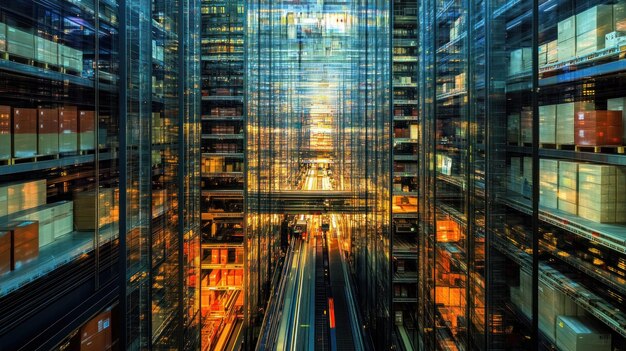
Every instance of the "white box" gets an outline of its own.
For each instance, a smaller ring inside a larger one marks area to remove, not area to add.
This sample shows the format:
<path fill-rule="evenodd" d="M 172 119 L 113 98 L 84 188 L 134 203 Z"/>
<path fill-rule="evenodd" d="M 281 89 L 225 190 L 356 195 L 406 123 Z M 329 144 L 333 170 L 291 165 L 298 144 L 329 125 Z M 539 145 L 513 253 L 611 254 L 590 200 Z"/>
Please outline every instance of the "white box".
<path fill-rule="evenodd" d="M 576 56 L 576 37 L 569 39 L 561 41 L 559 39 L 557 46 L 557 55 L 558 61 L 563 61 L 571 59 Z"/>
<path fill-rule="evenodd" d="M 556 105 L 548 105 L 544 106 L 539 106 L 539 143 L 556 143 Z"/>
<path fill-rule="evenodd" d="M 556 143 L 561 145 L 566 144 L 574 144 L 574 119 L 577 112 L 582 111 L 591 111 L 595 109 L 594 103 L 589 102 L 575 102 L 560 104 L 557 105 L 556 112 L 556 124 L 558 127 L 556 130 Z"/>
<path fill-rule="evenodd" d="M 584 318 L 559 315 L 557 318 L 556 329 L 556 344 L 560 351 L 611 351 L 611 333 L 603 330 L 590 321 Z"/>
<path fill-rule="evenodd" d="M 571 39 L 575 38 L 576 34 L 576 16 L 574 15 L 562 21 L 558 22 L 558 32 L 557 37 L 558 42 L 562 42 Z"/>
<path fill-rule="evenodd" d="M 531 48 L 527 47 L 524 47 L 511 51 L 510 57 L 509 68 L 509 75 L 515 75 L 527 71 L 531 68 L 532 64 L 532 52 Z"/>
<path fill-rule="evenodd" d="M 576 39 L 576 56 L 582 56 L 594 53 L 605 48 L 605 38 L 607 33 L 599 29 L 589 31 L 578 35 Z"/>
<path fill-rule="evenodd" d="M 602 33 L 603 40 L 605 34 L 613 31 L 613 5 L 597 5 L 577 14 L 576 17 L 576 33 L 579 37 L 582 34 L 596 30 Z"/>
<path fill-rule="evenodd" d="M 12 54 L 28 59 L 34 59 L 35 55 L 35 47 L 34 38 L 33 34 L 20 30 L 10 26 L 7 26 L 7 51 Z"/>
<path fill-rule="evenodd" d="M 58 65 L 58 44 L 43 38 L 35 36 L 35 43 L 36 47 L 35 58 L 38 61 L 54 65 Z"/>
<path fill-rule="evenodd" d="M 621 1 L 613 5 L 613 26 L 615 31 L 626 31 L 626 2 Z"/>

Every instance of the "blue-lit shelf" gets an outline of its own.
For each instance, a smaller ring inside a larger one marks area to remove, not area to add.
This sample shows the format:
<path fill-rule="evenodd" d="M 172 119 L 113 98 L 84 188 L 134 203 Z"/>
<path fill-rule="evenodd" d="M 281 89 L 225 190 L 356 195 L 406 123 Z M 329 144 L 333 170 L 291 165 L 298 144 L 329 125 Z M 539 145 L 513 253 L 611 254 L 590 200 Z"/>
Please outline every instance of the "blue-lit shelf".
<path fill-rule="evenodd" d="M 203 133 L 202 138 L 203 139 L 223 140 L 232 139 L 243 139 L 245 135 L 241 134 L 204 134 Z"/>
<path fill-rule="evenodd" d="M 0 175 L 6 175 L 27 172 L 39 171 L 61 167 L 74 166 L 96 161 L 94 153 L 88 155 L 62 156 L 56 159 L 44 160 L 33 162 L 18 163 L 11 165 L 4 165 L 0 166 Z M 108 152 L 99 154 L 99 160 L 109 160 L 113 157 L 112 153 Z"/>
<path fill-rule="evenodd" d="M 615 224 L 607 224 L 590 221 L 575 215 L 569 214 L 557 209 L 540 206 L 539 213 L 539 219 L 544 222 L 550 224 L 586 239 L 626 255 L 626 226 Z M 519 195 L 508 192 L 505 199 L 499 200 L 510 207 L 528 215 L 532 215 L 531 201 Z"/>

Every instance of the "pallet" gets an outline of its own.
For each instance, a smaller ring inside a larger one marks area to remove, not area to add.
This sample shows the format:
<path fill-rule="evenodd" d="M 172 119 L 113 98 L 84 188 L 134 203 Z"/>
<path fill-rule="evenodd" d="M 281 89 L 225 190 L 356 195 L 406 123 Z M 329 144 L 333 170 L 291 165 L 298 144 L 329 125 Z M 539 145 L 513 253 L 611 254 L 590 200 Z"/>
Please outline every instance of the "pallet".
<path fill-rule="evenodd" d="M 546 149 L 563 150 L 575 150 L 575 145 L 573 144 L 565 144 L 547 143 L 540 143 L 540 148 Z"/>
<path fill-rule="evenodd" d="M 27 163 L 45 161 L 49 160 L 58 159 L 59 158 L 59 154 L 54 154 L 52 155 L 38 155 L 30 157 L 22 157 L 20 158 L 16 157 L 11 159 L 9 164 L 11 165 Z"/>
<path fill-rule="evenodd" d="M 592 146 L 580 145 L 576 145 L 575 151 L 580 152 L 602 153 L 615 154 L 625 154 L 626 146 L 609 145 L 605 146 Z"/>

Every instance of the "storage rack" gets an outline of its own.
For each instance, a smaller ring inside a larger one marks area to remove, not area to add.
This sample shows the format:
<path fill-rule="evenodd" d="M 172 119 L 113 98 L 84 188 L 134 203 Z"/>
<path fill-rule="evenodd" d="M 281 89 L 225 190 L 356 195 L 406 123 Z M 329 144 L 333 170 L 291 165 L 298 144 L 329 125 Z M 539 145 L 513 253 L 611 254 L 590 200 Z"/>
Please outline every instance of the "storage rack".
<path fill-rule="evenodd" d="M 201 169 L 202 185 L 202 266 L 201 302 L 204 319 L 202 345 L 204 350 L 223 345 L 232 333 L 236 337 L 240 334 L 243 318 L 243 282 L 246 278 L 244 274 L 243 236 L 244 218 L 243 214 L 244 154 L 245 150 L 244 127 L 244 45 L 245 1 L 203 0 L 202 5 L 202 163 Z M 216 260 L 215 252 L 221 256 Z"/>
<path fill-rule="evenodd" d="M 419 118 L 415 107 L 417 102 L 417 46 L 418 40 L 417 3 L 405 0 L 394 0 L 392 21 L 393 25 L 392 53 L 393 129 L 393 181 L 392 196 L 393 244 L 392 251 L 394 263 L 394 273 L 392 277 L 393 317 L 398 341 L 402 343 L 405 349 L 413 349 L 417 347 L 417 333 L 415 324 L 417 307 L 417 197 L 417 148 L 419 128 Z"/>

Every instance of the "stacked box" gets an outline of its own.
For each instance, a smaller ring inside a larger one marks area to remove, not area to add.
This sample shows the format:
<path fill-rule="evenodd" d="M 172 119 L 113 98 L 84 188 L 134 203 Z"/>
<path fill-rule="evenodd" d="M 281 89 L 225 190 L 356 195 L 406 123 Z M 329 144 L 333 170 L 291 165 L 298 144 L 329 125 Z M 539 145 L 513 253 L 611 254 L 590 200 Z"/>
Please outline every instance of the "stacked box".
<path fill-rule="evenodd" d="M 579 162 L 559 161 L 558 168 L 559 173 L 558 188 L 558 209 L 571 214 L 576 215 L 578 214 L 578 172 Z"/>
<path fill-rule="evenodd" d="M 78 72 L 82 72 L 83 68 L 83 55 L 81 51 L 77 50 L 65 45 L 59 45 L 58 49 L 59 53 L 59 60 L 60 65 L 64 67 L 72 70 Z"/>
<path fill-rule="evenodd" d="M 160 117 L 160 113 L 152 113 L 152 143 L 155 144 L 161 144 L 165 142 L 165 138 L 164 129 L 163 119 Z"/>
<path fill-rule="evenodd" d="M 466 74 L 464 73 L 462 73 L 455 76 L 455 89 L 457 90 L 461 90 L 465 89 Z"/>
<path fill-rule="evenodd" d="M 219 264 L 220 260 L 220 249 L 212 249 L 211 252 L 211 263 L 214 264 Z"/>
<path fill-rule="evenodd" d="M 74 153 L 78 151 L 78 111 L 76 106 L 67 106 L 59 108 L 59 151 L 63 153 L 68 152 Z"/>
<path fill-rule="evenodd" d="M 621 111 L 622 121 L 622 126 L 626 126 L 626 112 L 624 107 L 626 104 L 626 98 L 622 97 L 622 98 L 607 99 L 607 110 L 612 111 Z M 624 129 L 622 135 L 622 140 L 626 140 L 626 128 L 622 128 Z"/>
<path fill-rule="evenodd" d="M 626 191 L 623 189 L 626 189 L 626 168 L 617 166 L 616 169 L 616 202 L 615 209 L 616 207 L 615 222 L 618 223 L 622 223 L 626 222 Z"/>
<path fill-rule="evenodd" d="M 603 328 L 598 326 L 592 321 L 582 317 L 574 316 L 568 316 L 558 315 L 556 322 L 556 344 L 560 351 L 586 351 L 590 350 L 599 351 L 612 351 L 612 346 L 611 333 Z"/>
<path fill-rule="evenodd" d="M 539 328 L 553 340 L 556 338 L 555 332 L 557 316 L 560 315 L 578 315 L 584 313 L 584 310 L 578 307 L 574 301 L 564 294 L 552 287 L 540 281 L 539 283 L 538 294 L 539 301 L 538 310 Z"/>
<path fill-rule="evenodd" d="M 539 143 L 549 143 L 553 144 L 556 143 L 556 105 L 548 105 L 544 106 L 539 106 Z"/>
<path fill-rule="evenodd" d="M 228 249 L 221 249 L 220 252 L 220 263 L 223 264 L 227 264 L 228 262 Z"/>
<path fill-rule="evenodd" d="M 6 30 L 6 24 L 0 22 L 0 51 L 5 52 L 7 49 Z"/>
<path fill-rule="evenodd" d="M 558 23 L 557 51 L 558 61 L 562 61 L 571 59 L 576 56 L 576 16 L 574 15 Z"/>
<path fill-rule="evenodd" d="M 539 198 L 540 205 L 553 208 L 558 208 L 558 161 L 549 159 L 540 159 L 540 200 Z"/>
<path fill-rule="evenodd" d="M 577 112 L 584 111 L 593 111 L 595 108 L 594 103 L 581 101 L 583 102 L 576 102 L 560 104 L 556 106 L 556 124 L 558 127 L 556 130 L 556 143 L 561 145 L 566 144 L 575 144 L 574 131 L 574 122 Z"/>
<path fill-rule="evenodd" d="M 11 271 L 12 266 L 11 261 L 12 263 L 11 237 L 11 231 L 6 231 L 0 230 L 0 276 L 7 272 Z"/>
<path fill-rule="evenodd" d="M 35 56 L 35 47 L 34 38 L 33 34 L 26 32 L 10 26 L 7 26 L 7 51 L 11 54 L 24 58 L 33 60 Z"/>
<path fill-rule="evenodd" d="M 231 270 L 229 271 L 228 280 L 228 285 L 230 286 L 234 286 L 235 284 L 235 276 L 236 272 L 235 270 Z"/>
<path fill-rule="evenodd" d="M 80 336 L 80 351 L 104 351 L 111 350 L 113 342 L 112 329 L 112 316 L 111 311 L 105 311 L 96 316 L 80 328 L 79 334 Z"/>
<path fill-rule="evenodd" d="M 558 40 L 554 40 L 547 43 L 547 62 L 548 64 L 557 62 L 558 60 Z"/>
<path fill-rule="evenodd" d="M 594 146 L 605 145 L 622 145 L 623 126 L 622 117 L 622 112 L 618 111 L 582 111 L 577 113 L 577 117 L 575 120 L 575 145 L 590 145 Z"/>
<path fill-rule="evenodd" d="M 96 192 L 92 190 L 93 191 L 79 192 L 74 194 L 74 225 L 77 231 L 90 231 L 95 230 L 96 222 Z M 98 218 L 97 222 L 100 227 L 110 224 L 116 220 L 115 215 L 112 189 L 108 188 L 100 188 L 97 193 L 98 207 Z"/>
<path fill-rule="evenodd" d="M 38 155 L 49 155 L 58 154 L 59 150 L 59 132 L 58 109 L 54 108 L 48 109 L 38 109 Z"/>
<path fill-rule="evenodd" d="M 520 116 L 520 135 L 522 143 L 527 144 L 533 143 L 532 129 L 533 117 L 532 109 L 528 107 L 523 107 Z"/>
<path fill-rule="evenodd" d="M 28 157 L 34 157 L 37 153 L 37 109 L 14 108 L 13 113 L 13 129 L 14 133 L 13 138 L 13 156 L 17 158 Z"/>
<path fill-rule="evenodd" d="M 21 212 L 15 215 L 15 220 L 25 221 L 27 220 L 39 222 L 39 248 L 46 245 L 57 239 L 65 236 L 73 231 L 73 203 L 70 201 L 62 201 L 60 202 L 44 205 Z"/>
<path fill-rule="evenodd" d="M 78 123 L 79 137 L 79 149 L 82 151 L 91 150 L 95 149 L 95 111 L 80 111 L 79 124 Z"/>
<path fill-rule="evenodd" d="M 520 114 L 510 114 L 507 119 L 507 142 L 514 144 L 518 144 L 520 141 Z"/>
<path fill-rule="evenodd" d="M 618 189 L 617 167 L 612 165 L 586 164 L 579 164 L 578 181 L 579 196 L 578 209 L 578 215 L 583 218 L 593 221 L 603 223 L 613 223 L 616 221 L 617 205 L 617 193 L 625 189 Z M 623 211 L 623 204 L 620 204 L 619 211 Z"/>
<path fill-rule="evenodd" d="M 38 180 L 34 181 L 6 184 L 2 186 L 6 189 L 7 213 L 9 215 L 21 211 L 40 206 L 45 204 L 47 195 L 46 190 L 46 180 Z"/>
<path fill-rule="evenodd" d="M 613 31 L 613 5 L 597 5 L 576 15 L 576 55 L 579 56 L 590 54 L 605 48 L 605 35 Z"/>
<path fill-rule="evenodd" d="M 243 285 L 243 270 L 236 270 L 235 276 L 235 280 L 234 284 L 237 286 L 239 286 Z"/>
<path fill-rule="evenodd" d="M 36 36 L 34 36 L 35 42 L 35 59 L 40 62 L 54 65 L 58 65 L 58 44 L 55 42 Z"/>
<path fill-rule="evenodd" d="M 529 71 L 532 66 L 532 49 L 528 47 L 524 47 L 511 51 L 510 57 L 509 68 L 509 75 L 514 75 Z"/>
<path fill-rule="evenodd" d="M 415 124 L 411 124 L 410 127 L 410 139 L 411 139 L 415 140 L 419 138 L 419 126 Z"/>
<path fill-rule="evenodd" d="M 613 5 L 613 26 L 615 31 L 622 32 L 626 32 L 626 2 L 620 1 Z"/>
<path fill-rule="evenodd" d="M 221 270 L 217 269 L 213 269 L 209 276 L 209 286 L 213 287 L 217 286 L 221 279 Z"/>
<path fill-rule="evenodd" d="M 12 145 L 11 138 L 11 107 L 7 106 L 0 106 L 0 160 L 6 160 L 11 158 L 11 146 Z"/>
<path fill-rule="evenodd" d="M 0 231 L 10 232 L 12 239 L 12 260 L 11 265 L 12 269 L 18 269 L 23 265 L 37 258 L 39 253 L 38 234 L 38 223 L 34 221 L 15 221 L 0 225 Z"/>

